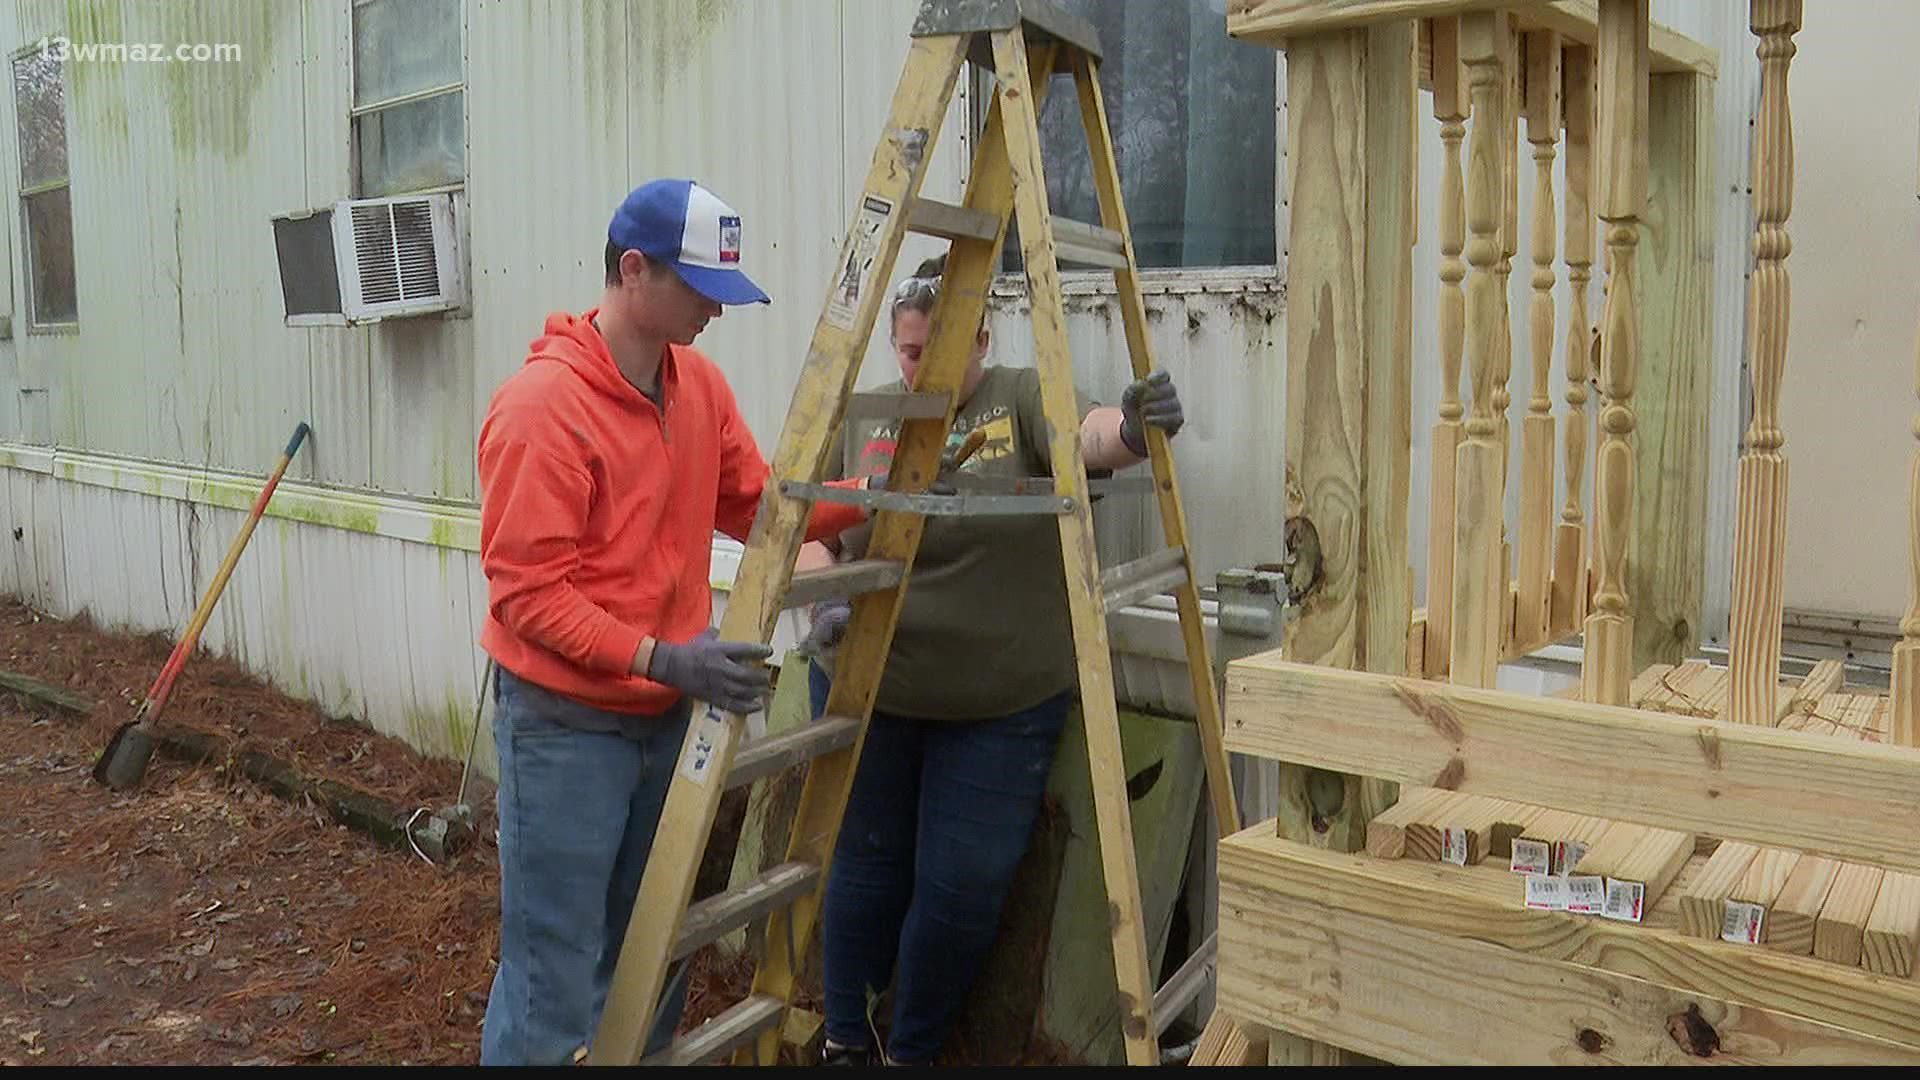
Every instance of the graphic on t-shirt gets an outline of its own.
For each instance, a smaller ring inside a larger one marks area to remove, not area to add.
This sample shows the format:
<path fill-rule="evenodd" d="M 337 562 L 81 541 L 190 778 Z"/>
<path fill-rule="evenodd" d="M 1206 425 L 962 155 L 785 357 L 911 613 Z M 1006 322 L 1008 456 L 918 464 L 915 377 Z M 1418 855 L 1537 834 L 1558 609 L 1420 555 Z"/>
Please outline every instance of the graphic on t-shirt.
<path fill-rule="evenodd" d="M 961 472 L 977 472 L 982 464 L 1012 456 L 1015 452 L 1015 431 L 1011 412 L 1004 406 L 997 407 L 963 418 L 950 430 L 944 450 L 950 451 L 960 446 L 976 427 L 984 431 L 986 441 L 960 468 Z M 889 423 L 876 428 L 860 449 L 854 474 L 861 476 L 883 476 L 889 471 L 898 446 L 898 424 Z"/>

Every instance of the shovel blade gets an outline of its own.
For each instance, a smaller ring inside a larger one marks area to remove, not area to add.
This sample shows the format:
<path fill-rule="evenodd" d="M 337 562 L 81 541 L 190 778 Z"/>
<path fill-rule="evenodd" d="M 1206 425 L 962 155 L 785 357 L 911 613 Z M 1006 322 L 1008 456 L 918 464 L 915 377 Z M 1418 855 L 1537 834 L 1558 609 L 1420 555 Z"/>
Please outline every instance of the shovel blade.
<path fill-rule="evenodd" d="M 143 729 L 135 722 L 128 722 L 118 729 L 96 762 L 92 776 L 97 782 L 116 790 L 125 790 L 137 787 L 143 779 L 154 750 L 155 740 L 151 731 Z"/>

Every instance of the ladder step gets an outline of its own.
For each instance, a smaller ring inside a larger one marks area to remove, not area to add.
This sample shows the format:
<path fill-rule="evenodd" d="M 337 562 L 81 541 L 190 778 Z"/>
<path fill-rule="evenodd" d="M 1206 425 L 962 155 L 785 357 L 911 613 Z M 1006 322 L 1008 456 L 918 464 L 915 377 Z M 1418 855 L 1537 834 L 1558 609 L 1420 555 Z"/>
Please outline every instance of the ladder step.
<path fill-rule="evenodd" d="M 922 392 L 861 392 L 850 395 L 845 412 L 845 419 L 940 419 L 945 417 L 952 396 L 944 393 Z"/>
<path fill-rule="evenodd" d="M 676 1040 L 665 1049 L 642 1060 L 639 1064 L 649 1066 L 702 1064 L 745 1044 L 779 1021 L 786 1007 L 779 998 L 766 994 L 755 994 L 743 1000 L 681 1039 Z"/>
<path fill-rule="evenodd" d="M 848 717 L 826 716 L 790 732 L 749 741 L 737 752 L 733 766 L 726 780 L 728 788 L 750 784 L 801 763 L 851 746 L 860 728 L 859 721 Z"/>
<path fill-rule="evenodd" d="M 824 599 L 847 598 L 866 593 L 883 591 L 898 586 L 904 575 L 904 564 L 896 560 L 859 559 L 826 567 L 794 573 L 783 601 L 783 609 L 804 607 Z"/>
<path fill-rule="evenodd" d="M 1057 258 L 1061 261 L 1117 269 L 1127 269 L 1129 265 L 1125 253 L 1124 241 L 1120 234 L 1116 231 L 1066 218 L 1056 216 L 1051 219 Z"/>
<path fill-rule="evenodd" d="M 783 479 L 779 487 L 784 496 L 824 502 L 863 506 L 872 511 L 895 511 L 929 516 L 1026 515 L 1061 515 L 1075 512 L 1075 503 L 1072 498 L 1058 495 L 1016 495 L 980 494 L 938 495 L 881 490 L 867 491 Z"/>
<path fill-rule="evenodd" d="M 953 240 L 970 239 L 992 243 L 1000 233 L 1001 220 L 992 213 L 954 205 L 923 197 L 915 200 L 911 205 L 907 225 L 911 231 Z"/>
<path fill-rule="evenodd" d="M 740 888 L 718 894 L 688 907 L 669 959 L 678 960 L 785 905 L 813 888 L 821 876 L 818 866 L 790 861 L 774 867 Z"/>
<path fill-rule="evenodd" d="M 1101 576 L 1104 610 L 1109 614 L 1183 583 L 1187 580 L 1186 554 L 1183 548 L 1172 547 L 1104 571 Z"/>

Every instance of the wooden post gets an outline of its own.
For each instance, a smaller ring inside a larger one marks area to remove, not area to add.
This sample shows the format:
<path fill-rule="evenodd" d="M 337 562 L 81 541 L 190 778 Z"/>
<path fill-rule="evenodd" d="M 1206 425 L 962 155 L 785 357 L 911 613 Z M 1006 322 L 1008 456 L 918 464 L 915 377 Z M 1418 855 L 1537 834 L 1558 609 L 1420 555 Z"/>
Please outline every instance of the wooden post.
<path fill-rule="evenodd" d="M 1633 527 L 1634 455 L 1630 439 L 1636 423 L 1632 405 L 1640 342 L 1640 320 L 1634 282 L 1640 217 L 1646 200 L 1649 0 L 1600 0 L 1597 56 L 1599 65 L 1597 210 L 1603 222 L 1609 261 L 1601 360 L 1601 387 L 1606 399 L 1601 416 L 1602 439 L 1597 459 L 1596 511 L 1600 558 L 1593 612 L 1586 620 L 1583 697 L 1601 704 L 1627 705 L 1632 672 L 1632 617 L 1627 595 L 1626 546 Z"/>
<path fill-rule="evenodd" d="M 1410 449 L 1411 311 L 1415 104 L 1415 23 L 1407 20 L 1293 39 L 1288 46 L 1290 250 L 1289 268 L 1287 472 L 1291 509 L 1318 533 L 1322 582 L 1308 594 L 1291 626 L 1286 653 L 1302 662 L 1404 675 L 1411 601 L 1406 549 Z M 1341 852 L 1362 850 L 1368 821 L 1397 797 L 1395 785 L 1281 763 L 1277 835 Z M 1291 1058 L 1326 1056 L 1296 1036 L 1273 1032 L 1269 1051 Z"/>
<path fill-rule="evenodd" d="M 1464 264 L 1461 257 L 1465 242 L 1464 199 L 1461 153 L 1469 113 L 1459 57 L 1459 18 L 1447 17 L 1432 20 L 1431 55 L 1434 114 L 1439 121 L 1444 154 L 1439 207 L 1440 288 L 1438 315 L 1439 348 L 1442 372 L 1439 417 L 1432 434 L 1427 604 L 1424 673 L 1429 678 L 1443 677 L 1448 672 L 1452 635 L 1456 460 L 1463 432 L 1463 409 L 1459 396 L 1464 344 Z"/>
<path fill-rule="evenodd" d="M 1550 624 L 1555 638 L 1575 631 L 1586 617 L 1588 563 L 1585 533 L 1584 486 L 1587 446 L 1588 355 L 1592 342 L 1592 328 L 1587 311 L 1593 244 L 1593 225 L 1590 207 L 1591 132 L 1594 105 L 1592 49 L 1584 45 L 1567 47 L 1563 59 L 1566 160 L 1565 256 L 1570 294 L 1565 356 L 1567 417 L 1564 435 L 1567 498 L 1556 533 Z"/>
<path fill-rule="evenodd" d="M 1698 649 L 1706 561 L 1707 465 L 1712 343 L 1711 295 L 1715 232 L 1713 80 L 1691 72 L 1654 74 L 1650 80 L 1648 134 L 1650 150 L 1647 205 L 1636 267 L 1641 329 L 1635 433 L 1636 457 L 1635 531 L 1629 542 L 1629 593 L 1634 599 L 1632 670 L 1637 673 L 1656 662 L 1679 663 Z"/>
<path fill-rule="evenodd" d="M 1920 449 L 1916 449 L 1910 466 L 1908 499 L 1910 516 L 1909 545 L 1912 599 L 1901 624 L 1902 640 L 1894 647 L 1892 661 L 1890 739 L 1895 745 L 1920 746 Z M 1916 393 L 1920 395 L 1920 349 L 1916 349 Z M 1913 432 L 1920 439 L 1920 415 L 1916 415 Z"/>
<path fill-rule="evenodd" d="M 1562 61 L 1559 34 L 1546 30 L 1525 35 L 1527 74 L 1527 131 L 1535 165 L 1533 230 L 1529 245 L 1532 262 L 1530 321 L 1531 394 L 1523 426 L 1516 643 L 1526 648 L 1545 639 L 1549 621 L 1550 556 L 1553 520 L 1555 426 L 1549 378 L 1554 341 L 1554 275 L 1555 215 L 1554 164 L 1561 127 Z"/>
<path fill-rule="evenodd" d="M 1793 142 L 1787 80 L 1802 12 L 1801 0 L 1751 0 L 1750 29 L 1760 39 L 1756 51 L 1761 63 L 1761 97 L 1754 141 L 1755 264 L 1751 277 L 1749 351 L 1754 410 L 1738 472 L 1738 514 L 1730 635 L 1730 719 L 1738 723 L 1771 724 L 1775 720 L 1782 630 L 1788 469 L 1779 414 L 1779 394 L 1786 356 L 1791 287 L 1785 261 L 1792 247 L 1785 225 L 1790 215 L 1794 181 Z"/>
<path fill-rule="evenodd" d="M 1470 410 L 1457 460 L 1453 633 L 1450 664 L 1451 680 L 1473 686 L 1493 686 L 1500 652 L 1506 569 L 1501 564 L 1503 450 L 1495 395 L 1505 323 L 1500 273 L 1501 147 L 1512 143 L 1512 125 L 1507 114 L 1501 36 L 1507 33 L 1504 17 L 1472 12 L 1461 17 L 1460 53 L 1467 70 L 1475 122 L 1470 151 L 1467 203 L 1469 238 L 1465 252 L 1473 271 L 1468 279 L 1465 336 L 1472 370 Z"/>

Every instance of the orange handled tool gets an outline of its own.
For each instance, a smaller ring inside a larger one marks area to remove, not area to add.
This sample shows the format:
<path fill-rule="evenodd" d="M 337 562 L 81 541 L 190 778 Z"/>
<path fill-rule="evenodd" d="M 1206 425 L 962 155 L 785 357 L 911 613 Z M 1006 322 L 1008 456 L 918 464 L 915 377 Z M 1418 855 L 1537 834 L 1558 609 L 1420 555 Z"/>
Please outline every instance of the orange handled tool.
<path fill-rule="evenodd" d="M 305 421 L 299 424 L 267 482 L 254 501 L 240 533 L 236 537 L 183 634 L 135 713 L 135 719 L 120 726 L 92 770 L 95 780 L 117 790 L 137 786 L 143 778 L 155 744 L 152 728 L 170 697 L 177 677 L 197 644 L 200 635 L 284 473 L 311 430 Z"/>

